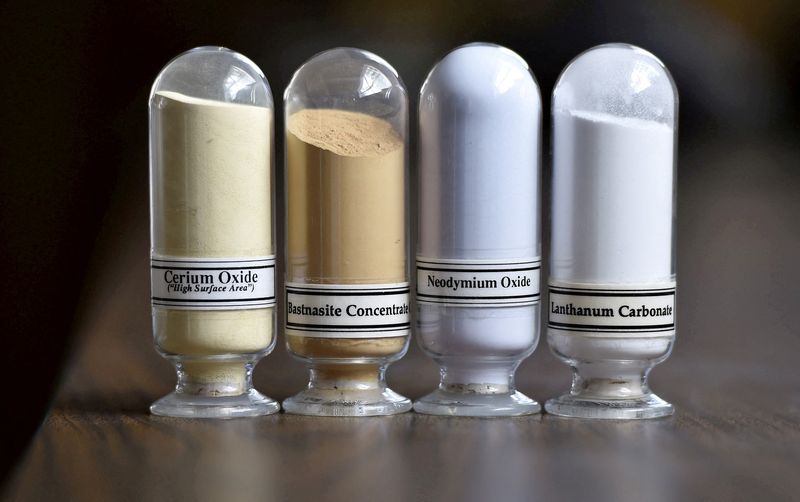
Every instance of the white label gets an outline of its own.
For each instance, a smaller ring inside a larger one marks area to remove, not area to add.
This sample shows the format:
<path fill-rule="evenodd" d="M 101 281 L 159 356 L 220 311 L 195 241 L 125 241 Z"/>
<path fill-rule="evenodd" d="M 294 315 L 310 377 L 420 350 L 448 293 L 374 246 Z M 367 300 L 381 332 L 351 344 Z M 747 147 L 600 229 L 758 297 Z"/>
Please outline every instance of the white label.
<path fill-rule="evenodd" d="M 497 261 L 481 260 L 437 260 L 417 257 L 417 302 L 422 303 L 455 306 L 489 307 L 500 306 L 517 306 L 534 305 L 540 301 L 540 270 L 541 264 L 539 259 Z"/>
<path fill-rule="evenodd" d="M 325 285 L 298 283 L 286 283 L 286 333 L 292 335 L 331 338 L 371 338 L 404 336 L 410 334 L 410 312 L 409 283 L 357 285 Z"/>
<path fill-rule="evenodd" d="M 590 333 L 594 333 L 600 336 L 624 336 L 632 334 L 641 335 L 663 336 L 671 334 L 675 329 L 675 282 L 641 285 L 601 285 L 556 283 L 551 281 L 549 289 L 549 329 Z"/>
<path fill-rule="evenodd" d="M 151 281 L 152 305 L 174 309 L 193 310 L 233 310 L 267 308 L 275 305 L 275 255 L 270 256 L 239 258 L 213 258 L 207 259 L 197 258 L 160 256 L 151 258 Z"/>

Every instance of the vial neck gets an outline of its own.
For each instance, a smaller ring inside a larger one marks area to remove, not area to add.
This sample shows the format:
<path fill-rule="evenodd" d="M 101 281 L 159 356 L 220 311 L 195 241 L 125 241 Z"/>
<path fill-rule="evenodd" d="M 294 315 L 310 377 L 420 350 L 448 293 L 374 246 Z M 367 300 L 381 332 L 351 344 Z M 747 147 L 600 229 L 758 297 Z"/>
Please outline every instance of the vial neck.
<path fill-rule="evenodd" d="M 615 360 L 615 362 L 588 364 L 578 364 L 573 369 L 573 380 L 571 394 L 578 395 L 582 398 L 591 399 L 627 399 L 640 397 L 650 393 L 647 378 L 650 366 L 642 363 L 626 364 Z"/>
<path fill-rule="evenodd" d="M 439 388 L 444 391 L 465 393 L 496 394 L 513 392 L 515 390 L 514 375 L 516 363 L 498 364 L 456 365 L 449 364 L 440 368 L 440 383 Z"/>
<path fill-rule="evenodd" d="M 371 364 L 333 364 L 329 365 L 314 365 L 310 370 L 310 379 L 309 386 L 318 389 L 336 390 L 349 389 L 355 390 L 378 389 L 386 388 L 385 373 L 385 367 Z"/>
<path fill-rule="evenodd" d="M 218 396 L 232 396 L 244 394 L 252 387 L 252 368 L 250 364 L 241 362 L 192 361 L 177 363 L 178 382 L 176 386 L 176 392 L 180 393 L 211 397 Z"/>

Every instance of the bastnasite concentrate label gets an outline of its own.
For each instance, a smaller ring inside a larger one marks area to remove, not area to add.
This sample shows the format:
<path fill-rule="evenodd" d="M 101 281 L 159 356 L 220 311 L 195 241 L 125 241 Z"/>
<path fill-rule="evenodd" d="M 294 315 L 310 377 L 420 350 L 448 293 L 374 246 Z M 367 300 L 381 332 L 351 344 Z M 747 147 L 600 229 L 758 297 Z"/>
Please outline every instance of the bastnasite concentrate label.
<path fill-rule="evenodd" d="M 371 338 L 404 336 L 410 333 L 410 308 L 409 283 L 402 283 L 359 285 L 325 285 L 298 283 L 286 283 L 286 333 L 292 335 L 331 338 Z"/>
<path fill-rule="evenodd" d="M 549 289 L 549 320 L 548 325 L 549 329 L 595 333 L 602 336 L 636 334 L 668 335 L 675 330 L 675 283 L 642 286 L 600 285 L 577 285 L 551 282 Z"/>
<path fill-rule="evenodd" d="M 152 257 L 151 262 L 151 280 L 152 302 L 154 306 L 188 310 L 232 310 L 265 308 L 275 306 L 275 255 L 269 256 L 242 258 L 216 258 L 210 259 L 171 257 Z"/>
<path fill-rule="evenodd" d="M 540 259 L 498 261 L 478 260 L 436 260 L 417 257 L 417 302 L 425 304 L 482 307 L 534 305 L 540 301 Z"/>

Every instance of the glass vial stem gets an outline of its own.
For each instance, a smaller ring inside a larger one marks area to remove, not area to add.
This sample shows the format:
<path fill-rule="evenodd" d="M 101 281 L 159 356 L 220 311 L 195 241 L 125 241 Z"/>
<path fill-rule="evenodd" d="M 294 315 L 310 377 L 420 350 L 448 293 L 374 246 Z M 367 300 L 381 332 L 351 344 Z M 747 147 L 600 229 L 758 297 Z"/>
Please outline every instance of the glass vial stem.
<path fill-rule="evenodd" d="M 576 363 L 572 366 L 573 377 L 571 391 L 573 396 L 589 399 L 627 399 L 640 397 L 650 393 L 647 379 L 649 372 L 652 367 L 647 361 L 622 361 L 606 362 L 600 361 Z"/>

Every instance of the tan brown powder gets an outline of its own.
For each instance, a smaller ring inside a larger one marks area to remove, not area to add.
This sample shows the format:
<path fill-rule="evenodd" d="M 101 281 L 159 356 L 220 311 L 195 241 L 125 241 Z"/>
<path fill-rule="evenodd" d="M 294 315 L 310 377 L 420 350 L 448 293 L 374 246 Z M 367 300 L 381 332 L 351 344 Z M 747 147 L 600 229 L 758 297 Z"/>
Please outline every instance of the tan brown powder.
<path fill-rule="evenodd" d="M 405 201 L 404 145 L 401 137 L 389 122 L 366 114 L 330 109 L 306 109 L 290 115 L 287 120 L 288 206 L 288 236 L 287 281 L 316 284 L 373 284 L 406 282 Z M 384 357 L 402 352 L 409 337 L 351 339 L 310 337 L 287 335 L 287 344 L 292 351 L 301 356 L 340 358 Z"/>

